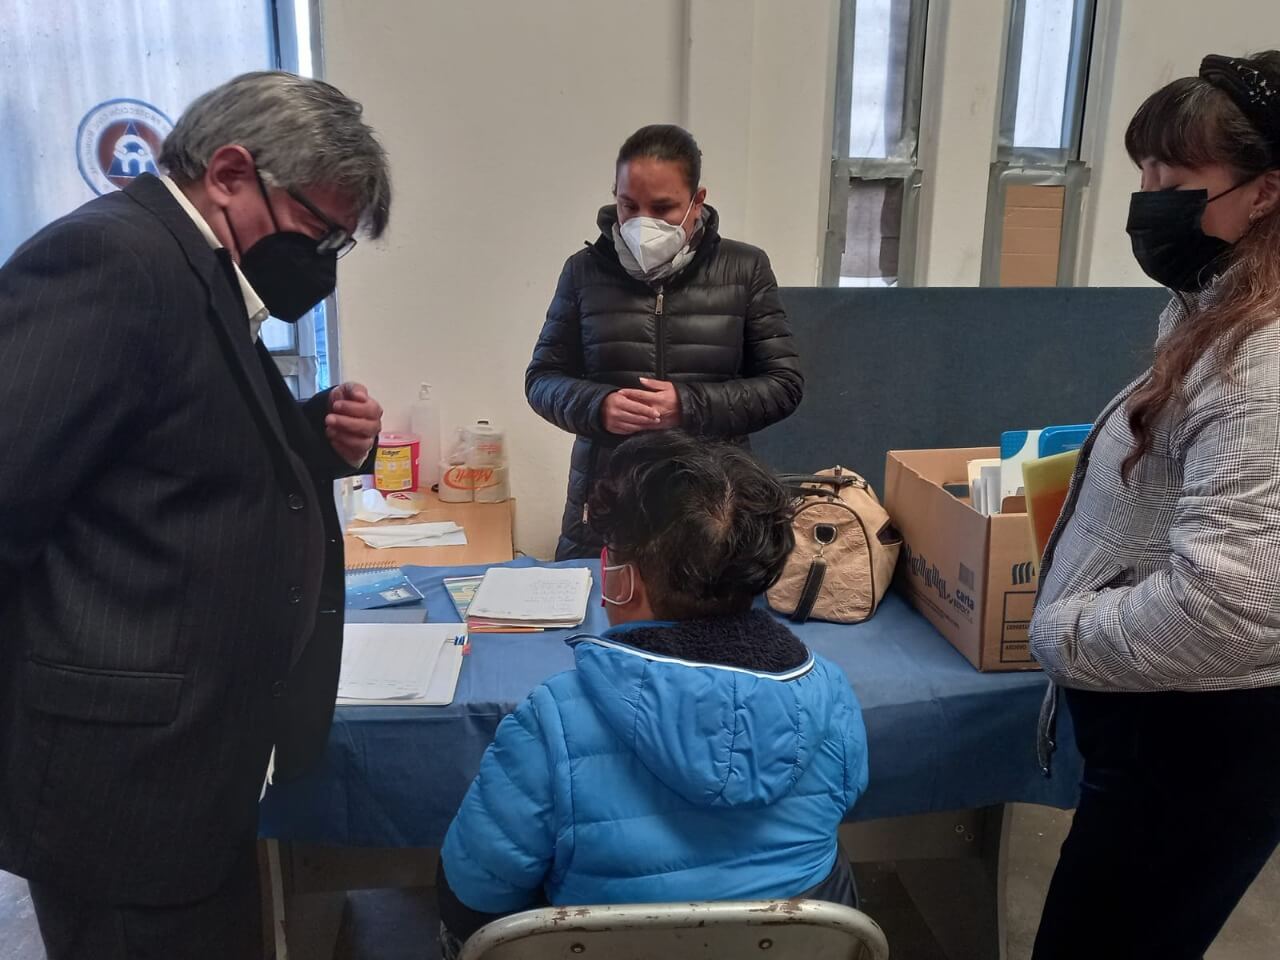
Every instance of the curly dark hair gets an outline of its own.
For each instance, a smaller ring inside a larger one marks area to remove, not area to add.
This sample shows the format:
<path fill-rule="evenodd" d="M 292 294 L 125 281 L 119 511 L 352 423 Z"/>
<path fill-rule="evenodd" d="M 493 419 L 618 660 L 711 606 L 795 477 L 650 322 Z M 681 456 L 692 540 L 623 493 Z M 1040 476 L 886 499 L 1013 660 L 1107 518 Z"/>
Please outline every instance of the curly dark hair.
<path fill-rule="evenodd" d="M 589 497 L 589 524 L 608 546 L 612 561 L 634 564 L 647 589 L 655 617 L 680 621 L 746 612 L 755 598 L 777 582 L 794 544 L 791 501 L 784 487 L 763 465 L 741 447 L 691 437 L 677 430 L 639 435 L 621 444 Z"/>

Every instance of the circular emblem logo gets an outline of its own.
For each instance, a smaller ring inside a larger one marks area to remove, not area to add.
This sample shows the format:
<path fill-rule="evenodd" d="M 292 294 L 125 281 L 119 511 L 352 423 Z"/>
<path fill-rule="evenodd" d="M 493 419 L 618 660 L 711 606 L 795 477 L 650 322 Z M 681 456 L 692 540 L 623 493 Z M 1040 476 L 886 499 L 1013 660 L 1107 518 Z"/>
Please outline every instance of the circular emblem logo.
<path fill-rule="evenodd" d="M 96 193 L 103 194 L 125 186 L 136 177 L 144 173 L 158 174 L 156 159 L 160 155 L 162 143 L 173 127 L 172 121 L 163 113 L 149 104 L 135 99 L 122 98 L 104 102 L 92 108 L 81 121 L 77 133 L 77 158 L 80 171 L 85 180 Z"/>

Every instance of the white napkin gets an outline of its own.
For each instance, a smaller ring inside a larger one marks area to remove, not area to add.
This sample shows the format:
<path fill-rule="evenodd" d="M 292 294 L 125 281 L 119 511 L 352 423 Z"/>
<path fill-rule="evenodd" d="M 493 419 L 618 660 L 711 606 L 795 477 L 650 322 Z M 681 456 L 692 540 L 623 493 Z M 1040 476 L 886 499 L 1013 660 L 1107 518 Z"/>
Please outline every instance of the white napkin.
<path fill-rule="evenodd" d="M 419 511 L 389 502 L 378 489 L 367 489 L 361 491 L 357 511 L 354 515 L 354 519 L 366 522 L 376 522 L 389 518 L 404 518 L 414 516 Z"/>
<path fill-rule="evenodd" d="M 463 528 L 452 522 L 436 522 L 432 523 L 406 524 L 375 529 L 369 528 L 356 528 L 348 531 L 370 546 L 379 549 L 395 547 L 425 547 L 467 545 L 467 540 Z"/>

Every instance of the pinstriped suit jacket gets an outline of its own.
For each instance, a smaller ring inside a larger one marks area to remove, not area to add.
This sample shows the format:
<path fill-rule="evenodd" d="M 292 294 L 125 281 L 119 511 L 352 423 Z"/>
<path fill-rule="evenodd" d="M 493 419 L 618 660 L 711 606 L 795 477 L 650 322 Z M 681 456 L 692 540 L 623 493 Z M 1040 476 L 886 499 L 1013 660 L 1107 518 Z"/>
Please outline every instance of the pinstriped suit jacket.
<path fill-rule="evenodd" d="M 255 834 L 258 794 L 272 744 L 278 744 L 278 770 L 297 771 L 322 751 L 332 713 L 341 643 L 342 555 L 330 482 L 351 469 L 333 454 L 322 434 L 327 395 L 301 406 L 292 399 L 264 347 L 251 341 L 244 309 L 224 252 L 213 252 L 161 182 L 146 175 L 122 192 L 100 197 L 35 235 L 0 270 L 0 706 L 0 867 L 107 902 L 156 904 L 196 899 L 214 891 Z"/>
<path fill-rule="evenodd" d="M 1051 678 L 1062 685 L 1095 690 L 1213 690 L 1280 685 L 1280 318 L 1249 336 L 1222 377 L 1214 350 L 1193 366 L 1184 383 L 1184 405 L 1171 405 L 1154 429 L 1152 450 L 1137 465 L 1127 486 L 1120 481 L 1120 466 L 1134 443 L 1126 414 L 1127 400 L 1146 375 L 1122 392 L 1100 417 L 1082 455 L 1062 517 L 1046 552 L 1030 639 L 1033 652 Z M 1219 287 L 1183 301 L 1174 299 L 1161 318 L 1161 338 L 1220 296 Z"/>

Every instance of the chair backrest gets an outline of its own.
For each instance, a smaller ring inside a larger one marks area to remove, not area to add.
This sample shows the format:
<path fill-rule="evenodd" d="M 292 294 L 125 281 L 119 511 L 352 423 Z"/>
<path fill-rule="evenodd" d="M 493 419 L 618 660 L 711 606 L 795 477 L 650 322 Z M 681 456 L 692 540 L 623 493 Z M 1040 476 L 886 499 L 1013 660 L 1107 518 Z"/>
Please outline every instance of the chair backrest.
<path fill-rule="evenodd" d="M 509 916 L 480 929 L 465 945 L 459 960 L 615 960 L 740 960 L 755 957 L 761 960 L 886 960 L 890 952 L 879 925 L 858 910 L 824 901 L 791 900 L 590 906 L 546 908 Z"/>
<path fill-rule="evenodd" d="M 784 288 L 781 299 L 790 317 L 806 378 L 805 397 L 794 416 L 752 437 L 753 448 L 781 473 L 810 473 L 840 464 L 861 474 L 882 494 L 886 450 L 999 445 L 1002 430 L 1091 422 L 1107 402 L 1149 365 L 1159 316 L 1170 295 L 1159 288 L 916 288 L 912 289 Z"/>

